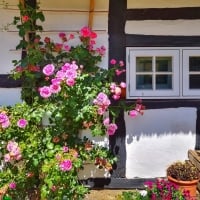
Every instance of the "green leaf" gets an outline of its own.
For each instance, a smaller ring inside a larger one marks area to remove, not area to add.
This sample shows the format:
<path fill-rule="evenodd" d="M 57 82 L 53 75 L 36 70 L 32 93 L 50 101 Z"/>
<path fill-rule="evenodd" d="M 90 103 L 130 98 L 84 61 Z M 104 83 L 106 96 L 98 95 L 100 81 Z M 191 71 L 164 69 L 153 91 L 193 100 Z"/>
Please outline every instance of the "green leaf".
<path fill-rule="evenodd" d="M 19 36 L 23 37 L 24 35 L 25 37 L 25 33 L 26 33 L 24 28 L 21 28 L 19 31 Z"/>
<path fill-rule="evenodd" d="M 33 164 L 36 168 L 37 167 L 39 163 L 38 159 L 33 159 Z"/>
<path fill-rule="evenodd" d="M 42 22 L 45 21 L 45 17 L 42 12 L 38 12 L 37 14 L 37 18 L 41 20 Z"/>
<path fill-rule="evenodd" d="M 48 149 L 52 150 L 54 148 L 54 144 L 49 142 L 50 143 L 46 143 L 48 144 L 46 145 Z"/>

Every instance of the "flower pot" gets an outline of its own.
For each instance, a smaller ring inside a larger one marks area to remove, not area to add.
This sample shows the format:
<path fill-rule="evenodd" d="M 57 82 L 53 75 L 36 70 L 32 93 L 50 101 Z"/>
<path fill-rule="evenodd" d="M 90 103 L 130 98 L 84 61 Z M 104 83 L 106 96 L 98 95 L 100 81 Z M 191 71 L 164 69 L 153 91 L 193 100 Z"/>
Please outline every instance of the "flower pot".
<path fill-rule="evenodd" d="M 181 191 L 188 191 L 190 192 L 190 196 L 192 197 L 196 197 L 197 193 L 197 185 L 199 181 L 200 180 L 185 181 L 177 180 L 173 178 L 170 176 L 167 177 L 169 181 L 177 185 Z"/>

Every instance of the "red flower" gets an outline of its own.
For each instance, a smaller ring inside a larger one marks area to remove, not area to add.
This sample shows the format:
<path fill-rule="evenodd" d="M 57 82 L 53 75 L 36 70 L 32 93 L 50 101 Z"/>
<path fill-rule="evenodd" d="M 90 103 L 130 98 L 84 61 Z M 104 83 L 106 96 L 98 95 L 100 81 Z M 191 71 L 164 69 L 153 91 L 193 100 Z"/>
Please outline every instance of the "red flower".
<path fill-rule="evenodd" d="M 50 38 L 49 37 L 45 37 L 44 42 L 46 43 L 50 43 Z"/>
<path fill-rule="evenodd" d="M 22 17 L 22 22 L 26 22 L 29 21 L 30 17 L 29 19 L 29 16 L 25 15 L 23 16 Z"/>

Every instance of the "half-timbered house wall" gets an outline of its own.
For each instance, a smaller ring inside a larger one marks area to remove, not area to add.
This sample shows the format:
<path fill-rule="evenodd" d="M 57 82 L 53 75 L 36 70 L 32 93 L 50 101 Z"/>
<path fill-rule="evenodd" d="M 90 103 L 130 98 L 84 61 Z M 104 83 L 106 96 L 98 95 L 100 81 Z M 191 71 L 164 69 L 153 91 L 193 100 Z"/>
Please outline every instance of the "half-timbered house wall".
<path fill-rule="evenodd" d="M 146 0 L 94 0 L 94 10 L 90 10 L 90 0 L 81 1 L 77 0 L 72 1 L 68 0 L 63 1 L 59 0 L 39 0 L 40 7 L 43 11 L 46 19 L 43 25 L 44 31 L 42 34 L 43 38 L 47 35 L 56 39 L 59 32 L 75 32 L 86 26 L 90 23 L 93 30 L 97 32 L 99 37 L 97 45 L 104 45 L 108 50 L 107 54 L 100 66 L 104 67 L 108 67 L 108 60 L 113 58 L 126 61 L 126 68 L 131 67 L 128 54 L 127 48 L 157 48 L 170 47 L 175 48 L 192 47 L 200 49 L 200 4 L 199 0 L 193 0 L 189 1 L 181 0 L 156 0 L 152 1 Z M 176 160 L 182 160 L 187 158 L 187 153 L 188 149 L 200 148 L 199 136 L 200 132 L 200 124 L 199 97 L 185 98 L 158 98 L 144 98 L 143 102 L 146 107 L 145 114 L 134 119 L 130 119 L 127 113 L 121 113 L 117 122 L 119 127 L 116 135 L 110 137 L 110 147 L 118 158 L 114 171 L 110 179 L 92 179 L 93 186 L 116 187 L 114 188 L 138 187 L 145 179 L 155 177 L 165 176 L 165 170 L 168 164 Z M 12 105 L 17 102 L 20 102 L 20 83 L 7 79 L 9 73 L 12 68 L 11 60 L 21 57 L 21 52 L 15 51 L 14 49 L 19 39 L 16 31 L 11 27 L 5 26 L 12 21 L 12 17 L 18 14 L 16 7 L 18 0 L 7 0 L 8 5 L 0 4 L 0 17 L 1 21 L 0 26 L 0 39 L 1 43 L 0 48 L 0 105 Z M 121 78 L 122 81 L 128 81 L 129 69 Z M 127 95 L 127 104 L 133 103 L 137 97 L 131 98 Z M 127 93 L 129 93 L 129 84 L 127 88 Z"/>

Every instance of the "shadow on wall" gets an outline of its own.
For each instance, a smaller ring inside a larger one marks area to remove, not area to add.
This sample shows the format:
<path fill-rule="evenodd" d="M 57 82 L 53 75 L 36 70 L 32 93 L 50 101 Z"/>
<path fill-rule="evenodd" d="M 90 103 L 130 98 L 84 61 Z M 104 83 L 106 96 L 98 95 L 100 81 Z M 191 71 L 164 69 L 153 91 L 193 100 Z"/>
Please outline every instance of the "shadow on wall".
<path fill-rule="evenodd" d="M 181 108 L 158 109 L 156 109 L 145 110 L 144 115 L 136 117 L 133 121 L 127 114 L 128 113 L 125 114 L 126 128 L 126 135 L 127 141 L 126 139 L 127 144 L 129 144 L 135 140 L 139 141 L 141 137 L 160 137 L 168 135 L 189 134 L 195 134 L 196 130 L 197 109 L 195 108 L 185 108 L 181 107 Z"/>
<path fill-rule="evenodd" d="M 183 160 L 187 159 L 187 153 L 189 149 L 194 149 L 196 140 L 196 128 L 197 108 L 184 108 L 179 108 L 159 109 L 145 110 L 145 111 L 143 116 L 139 116 L 133 120 L 125 113 L 126 129 L 126 177 L 129 178 L 140 177 L 144 178 L 159 177 L 165 177 L 165 170 L 170 163 L 179 160 Z"/>

